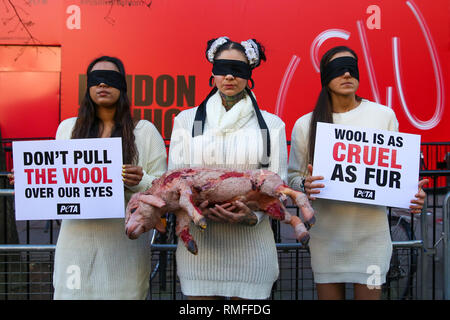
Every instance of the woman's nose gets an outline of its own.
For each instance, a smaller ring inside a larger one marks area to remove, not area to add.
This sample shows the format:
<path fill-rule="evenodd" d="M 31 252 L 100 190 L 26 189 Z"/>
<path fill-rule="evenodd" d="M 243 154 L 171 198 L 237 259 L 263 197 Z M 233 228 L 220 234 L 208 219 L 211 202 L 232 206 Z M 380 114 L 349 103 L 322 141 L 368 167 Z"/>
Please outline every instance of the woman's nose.
<path fill-rule="evenodd" d="M 347 71 L 342 75 L 345 77 L 351 77 L 351 75 L 349 71 Z"/>
<path fill-rule="evenodd" d="M 228 74 L 224 77 L 228 79 L 232 79 L 235 77 L 231 74 Z"/>

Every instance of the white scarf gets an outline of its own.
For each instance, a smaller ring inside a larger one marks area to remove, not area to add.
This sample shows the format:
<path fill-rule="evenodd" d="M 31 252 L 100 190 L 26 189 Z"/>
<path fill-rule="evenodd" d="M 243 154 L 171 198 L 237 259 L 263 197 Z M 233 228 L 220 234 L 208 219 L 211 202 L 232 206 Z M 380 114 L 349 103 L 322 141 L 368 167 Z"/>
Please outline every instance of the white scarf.
<path fill-rule="evenodd" d="M 251 100 L 247 93 L 246 95 L 227 112 L 223 105 L 219 91 L 207 100 L 206 109 L 208 128 L 214 135 L 223 135 L 237 130 L 247 123 L 254 113 L 254 108 Z"/>

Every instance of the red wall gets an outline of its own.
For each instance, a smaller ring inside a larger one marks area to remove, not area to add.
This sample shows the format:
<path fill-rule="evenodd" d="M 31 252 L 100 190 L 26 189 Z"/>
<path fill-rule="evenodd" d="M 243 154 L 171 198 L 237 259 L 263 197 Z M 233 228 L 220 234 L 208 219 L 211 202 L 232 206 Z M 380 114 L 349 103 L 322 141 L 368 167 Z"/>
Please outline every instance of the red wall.
<path fill-rule="evenodd" d="M 205 59 L 204 52 L 207 40 L 224 34 L 237 41 L 255 38 L 266 46 L 267 61 L 254 71 L 255 92 L 261 108 L 278 114 L 286 123 L 288 141 L 296 119 L 312 110 L 320 88 L 320 77 L 314 66 L 311 52 L 319 57 L 334 45 L 347 45 L 355 49 L 360 59 L 360 87 L 358 95 L 388 105 L 388 92 L 391 92 L 391 105 L 399 118 L 401 132 L 422 134 L 422 142 L 450 141 L 450 133 L 445 124 L 450 112 L 448 99 L 450 51 L 450 2 L 446 0 L 381 0 L 251 1 L 235 0 L 226 2 L 213 0 L 195 1 L 176 0 L 114 1 L 112 5 L 103 1 L 11 0 L 25 25 L 22 25 L 8 1 L 1 5 L 0 19 L 8 22 L 0 28 L 0 45 L 61 45 L 60 76 L 60 113 L 47 122 L 48 112 L 34 112 L 41 105 L 49 103 L 45 96 L 27 105 L 30 115 L 33 110 L 33 123 L 22 128 L 20 134 L 11 129 L 19 120 L 13 109 L 1 113 L 0 128 L 11 138 L 46 135 L 48 131 L 55 132 L 59 120 L 76 115 L 80 93 L 79 82 L 89 62 L 99 55 L 114 55 L 123 60 L 132 85 L 130 96 L 135 106 L 137 94 L 141 105 L 134 107 L 135 116 L 153 120 L 166 139 L 170 133 L 172 117 L 180 110 L 198 104 L 209 91 L 208 82 L 212 65 Z M 6 86 L 0 85 L 3 109 L 16 104 L 21 95 L 15 91 L 5 91 Z M 0 61 L 0 74 L 10 72 Z M 31 88 L 31 83 L 17 81 L 17 85 Z M 373 4 L 380 8 L 379 15 L 370 10 Z M 394 62 L 396 44 L 398 49 L 398 67 Z M 349 39 L 325 37 L 334 34 Z M 16 63 L 20 64 L 24 56 L 17 56 Z M 141 90 L 135 88 L 136 81 L 141 84 Z M 7 47 L 0 54 L 2 62 Z M 401 75 L 396 78 L 396 65 Z M 400 101 L 402 91 L 405 102 Z"/>

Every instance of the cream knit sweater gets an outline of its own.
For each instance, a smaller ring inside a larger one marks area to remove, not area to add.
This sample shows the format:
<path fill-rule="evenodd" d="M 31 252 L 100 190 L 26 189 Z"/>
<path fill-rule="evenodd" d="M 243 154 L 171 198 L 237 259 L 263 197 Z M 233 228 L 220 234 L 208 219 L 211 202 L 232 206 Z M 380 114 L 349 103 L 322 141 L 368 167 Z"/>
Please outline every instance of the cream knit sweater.
<path fill-rule="evenodd" d="M 261 218 L 256 226 L 236 224 L 219 223 L 209 220 L 206 230 L 201 232 L 191 223 L 191 232 L 198 245 L 198 255 L 195 256 L 188 252 L 183 244 L 179 244 L 176 255 L 178 274 L 180 279 L 182 292 L 189 296 L 216 296 L 239 297 L 249 299 L 264 299 L 269 297 L 273 283 L 277 279 L 279 271 L 274 237 L 268 217 L 260 213 Z M 182 112 L 175 118 L 169 153 L 169 170 L 186 167 L 209 167 L 232 168 L 238 170 L 247 170 L 260 168 L 258 161 L 262 152 L 262 139 L 255 113 L 245 121 L 237 120 L 235 126 L 227 126 L 227 130 L 218 132 L 206 118 L 204 135 L 192 138 L 192 128 L 197 107 Z M 268 169 L 277 173 L 286 181 L 287 175 L 287 152 L 284 123 L 280 118 L 267 112 L 261 111 L 270 131 L 271 143 L 271 162 Z M 214 109 L 208 104 L 221 100 L 213 96 L 207 103 L 207 113 Z M 244 102 L 248 104 L 250 100 L 246 95 Z"/>
<path fill-rule="evenodd" d="M 384 283 L 389 266 L 392 250 L 392 246 L 385 207 L 321 199 L 311 202 L 316 212 L 316 223 L 310 230 L 310 243 L 311 261 L 315 283 L 341 283 L 345 282 L 367 284 Z M 362 127 L 398 131 L 398 123 L 394 113 L 390 108 L 365 100 L 356 108 L 346 113 L 333 113 L 333 120 L 334 124 L 351 125 Z M 301 177 L 307 177 L 309 128 L 312 113 L 308 113 L 297 120 L 292 131 L 291 146 L 288 169 L 289 185 L 293 188 L 300 190 Z M 320 143 L 316 142 L 316 148 L 320 148 Z"/>
<path fill-rule="evenodd" d="M 63 220 L 56 247 L 53 282 L 55 290 L 53 299 L 145 299 L 148 290 L 150 269 L 150 252 L 149 233 L 146 233 L 136 240 L 129 240 L 125 234 L 124 219 L 88 219 L 84 220 Z M 140 120 L 134 129 L 135 139 L 139 155 L 138 164 L 144 171 L 144 175 L 141 181 L 137 186 L 125 188 L 125 206 L 134 192 L 143 191 L 150 187 L 152 180 L 162 175 L 166 170 L 166 153 L 164 141 L 153 124 L 145 120 Z M 55 139 L 70 139 L 72 131 L 76 118 L 70 118 L 60 123 Z M 76 278 L 80 274 L 79 289 Z"/>

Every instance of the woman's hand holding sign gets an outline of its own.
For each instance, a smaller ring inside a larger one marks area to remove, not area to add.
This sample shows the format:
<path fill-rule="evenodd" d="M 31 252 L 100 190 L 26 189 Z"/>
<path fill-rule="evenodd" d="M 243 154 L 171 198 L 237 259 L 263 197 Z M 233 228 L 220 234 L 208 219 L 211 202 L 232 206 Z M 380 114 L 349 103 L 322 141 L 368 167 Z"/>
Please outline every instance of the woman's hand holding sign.
<path fill-rule="evenodd" d="M 316 198 L 312 195 L 320 193 L 320 188 L 324 188 L 324 184 L 320 183 L 314 183 L 318 180 L 322 180 L 325 178 L 322 176 L 312 176 L 313 167 L 310 163 L 308 166 L 308 170 L 310 174 L 305 180 L 304 185 L 305 191 L 307 195 L 309 200 L 316 200 Z M 411 200 L 410 211 L 415 214 L 420 214 L 423 208 L 424 203 L 426 195 L 423 189 L 424 185 L 429 183 L 429 179 L 424 179 L 419 181 L 417 194 L 415 194 L 415 199 Z"/>
<path fill-rule="evenodd" d="M 123 169 L 122 174 L 124 183 L 128 186 L 135 186 L 139 184 L 142 179 L 143 175 L 143 170 L 141 166 L 138 166 L 126 164 L 124 166 L 123 164 Z"/>
<path fill-rule="evenodd" d="M 429 183 L 429 179 L 424 179 L 420 181 L 419 180 L 418 188 L 418 192 L 415 196 L 416 198 L 410 201 L 414 205 L 410 205 L 410 209 L 411 213 L 418 214 L 422 213 L 421 212 L 423 207 L 426 194 L 422 188 L 424 185 Z"/>
<path fill-rule="evenodd" d="M 9 183 L 10 185 L 14 185 L 15 180 L 14 177 L 14 169 L 12 169 L 10 174 L 7 175 L 8 180 L 9 178 Z"/>
<path fill-rule="evenodd" d="M 304 185 L 305 191 L 307 195 L 309 200 L 313 200 L 317 199 L 313 196 L 310 195 L 312 195 L 320 193 L 319 187 L 320 188 L 324 188 L 324 184 L 320 183 L 313 183 L 317 180 L 322 180 L 325 178 L 322 176 L 312 176 L 312 174 L 313 168 L 311 164 L 308 164 L 308 170 L 310 174 L 305 180 Z"/>

